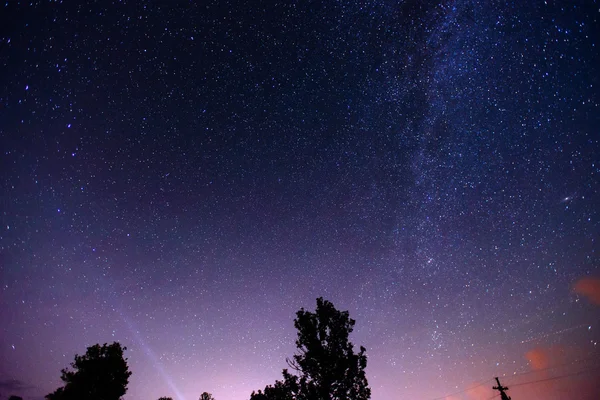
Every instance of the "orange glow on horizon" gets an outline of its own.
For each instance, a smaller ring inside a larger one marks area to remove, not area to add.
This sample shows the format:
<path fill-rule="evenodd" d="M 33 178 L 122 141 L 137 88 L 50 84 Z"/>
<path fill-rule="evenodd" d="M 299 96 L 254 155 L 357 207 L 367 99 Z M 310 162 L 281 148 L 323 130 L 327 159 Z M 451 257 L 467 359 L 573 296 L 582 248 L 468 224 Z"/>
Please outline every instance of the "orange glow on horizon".
<path fill-rule="evenodd" d="M 578 280 L 574 285 L 574 291 L 578 294 L 585 297 L 592 303 L 596 305 L 600 305 L 600 278 L 585 277 Z"/>

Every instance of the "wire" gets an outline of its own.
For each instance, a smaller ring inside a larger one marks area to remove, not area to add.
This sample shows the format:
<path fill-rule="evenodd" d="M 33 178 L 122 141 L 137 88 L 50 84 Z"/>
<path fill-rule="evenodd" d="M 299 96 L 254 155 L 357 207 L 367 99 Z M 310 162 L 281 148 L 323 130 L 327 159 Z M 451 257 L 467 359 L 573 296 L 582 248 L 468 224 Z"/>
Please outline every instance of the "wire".
<path fill-rule="evenodd" d="M 514 384 L 510 384 L 510 388 L 515 387 L 527 385 L 542 382 L 556 380 L 565 378 L 579 375 L 592 372 L 596 370 L 600 370 L 600 367 L 596 367 L 591 369 L 586 370 L 582 370 L 571 374 L 567 374 L 554 377 L 537 380 L 533 381 L 525 382 Z"/>
<path fill-rule="evenodd" d="M 429 400 L 442 400 L 448 397 L 457 395 L 458 394 L 469 391 L 484 385 L 489 382 L 493 380 L 493 378 L 480 383 L 475 386 L 467 387 L 469 388 L 460 391 L 449 394 L 439 397 L 432 399 Z"/>
<path fill-rule="evenodd" d="M 506 375 L 503 377 L 508 379 L 508 378 L 527 375 L 535 373 L 549 370 L 569 365 L 586 361 L 592 359 L 598 359 L 598 355 L 593 355 L 579 359 L 577 359 L 559 364 L 545 368 L 519 373 L 511 375 Z"/>
<path fill-rule="evenodd" d="M 522 376 L 545 371 L 565 366 L 583 362 L 592 359 L 596 359 L 598 355 L 592 355 L 590 356 L 573 360 L 552 366 L 546 368 L 510 375 L 503 376 L 503 378 L 508 379 L 514 377 Z M 514 384 L 508 384 L 512 387 L 519 386 L 552 380 L 554 380 L 568 377 L 582 374 L 586 372 L 593 371 L 600 368 L 599 366 L 586 371 L 582 371 L 572 374 L 563 375 L 555 377 L 544 379 Z M 476 385 L 463 390 L 428 400 L 444 400 L 445 398 L 457 395 L 474 389 L 482 386 L 495 379 L 491 378 Z M 497 394 L 487 400 L 493 399 L 499 396 L 499 394 Z"/>

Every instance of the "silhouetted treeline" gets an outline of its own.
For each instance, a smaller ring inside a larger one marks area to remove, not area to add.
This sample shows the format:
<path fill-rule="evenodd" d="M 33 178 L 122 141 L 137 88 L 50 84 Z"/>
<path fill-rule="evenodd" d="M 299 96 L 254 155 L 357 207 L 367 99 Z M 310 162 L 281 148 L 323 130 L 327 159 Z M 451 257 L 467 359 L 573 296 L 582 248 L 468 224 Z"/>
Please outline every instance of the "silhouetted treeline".
<path fill-rule="evenodd" d="M 306 311 L 302 308 L 296 314 L 294 325 L 297 330 L 296 346 L 299 351 L 290 358 L 286 359 L 289 367 L 282 371 L 282 378 L 260 390 L 251 393 L 250 400 L 329 400 L 333 399 L 356 400 L 370 400 L 371 393 L 365 373 L 367 363 L 366 350 L 362 345 L 357 353 L 348 338 L 355 324 L 347 311 L 338 311 L 332 303 L 322 298 L 318 298 L 315 312 Z M 76 355 L 69 368 L 61 369 L 61 378 L 63 385 L 44 397 L 48 400 L 119 400 L 125 395 L 131 374 L 123 351 L 127 349 L 117 342 L 110 344 L 96 345 L 89 347 L 84 355 Z M 198 400 L 216 400 L 209 392 L 203 392 Z M 8 400 L 23 400 L 17 396 L 11 396 Z M 172 397 L 161 397 L 157 400 L 172 400 Z"/>

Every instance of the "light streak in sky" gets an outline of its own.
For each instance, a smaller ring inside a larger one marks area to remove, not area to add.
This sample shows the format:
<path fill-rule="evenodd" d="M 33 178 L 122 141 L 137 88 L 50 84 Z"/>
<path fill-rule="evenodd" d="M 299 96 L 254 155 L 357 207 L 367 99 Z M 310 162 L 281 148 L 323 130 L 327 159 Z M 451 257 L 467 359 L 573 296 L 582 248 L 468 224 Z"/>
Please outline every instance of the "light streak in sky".
<path fill-rule="evenodd" d="M 590 329 L 591 331 L 591 326 L 587 324 L 581 324 L 581 325 L 552 332 L 542 335 L 526 339 L 526 340 L 521 341 L 521 344 L 527 343 L 540 340 L 552 336 L 563 334 L 583 327 L 587 327 L 589 331 Z"/>
<path fill-rule="evenodd" d="M 177 400 L 186 400 L 185 398 L 178 389 L 173 381 L 162 366 L 155 354 L 146 343 L 138 330 L 133 323 L 117 305 L 118 302 L 114 295 L 114 291 L 108 290 L 111 286 L 106 279 L 98 274 L 96 274 L 98 281 L 102 283 L 101 287 L 104 291 L 106 295 L 106 298 L 110 299 L 113 306 L 114 311 L 118 313 L 129 329 L 138 345 L 142 348 L 144 352 L 153 364 L 169 387 L 175 394 Z"/>
<path fill-rule="evenodd" d="M 117 311 L 127 325 L 130 330 L 133 334 L 135 339 L 138 344 L 143 350 L 146 355 L 152 362 L 163 378 L 168 385 L 175 394 L 177 400 L 186 400 L 176 386 L 171 378 L 164 369 L 155 354 L 145 342 L 142 338 L 139 332 L 135 327 L 131 321 L 131 320 L 126 317 L 122 311 L 118 310 Z"/>

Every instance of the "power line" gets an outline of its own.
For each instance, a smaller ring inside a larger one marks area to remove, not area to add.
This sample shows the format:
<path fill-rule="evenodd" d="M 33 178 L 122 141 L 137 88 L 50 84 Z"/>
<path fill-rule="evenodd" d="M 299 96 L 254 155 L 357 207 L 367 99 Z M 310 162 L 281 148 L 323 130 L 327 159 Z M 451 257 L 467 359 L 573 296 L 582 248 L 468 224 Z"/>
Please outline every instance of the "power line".
<path fill-rule="evenodd" d="M 565 366 L 583 362 L 592 359 L 596 359 L 598 355 L 592 355 L 590 356 L 573 360 L 541 369 L 510 375 L 506 375 L 503 377 L 507 379 L 515 377 L 522 376 L 545 371 Z M 524 382 L 516 384 L 510 384 L 511 387 L 520 386 L 541 382 L 560 379 L 572 376 L 580 375 L 584 373 L 600 369 L 600 365 L 589 370 L 585 370 L 572 374 L 563 375 L 555 377 L 532 381 Z M 475 385 L 467 388 L 463 390 L 437 397 L 429 400 L 442 400 L 448 397 L 464 393 L 487 384 L 489 382 L 495 380 L 492 378 Z M 496 394 L 488 400 L 494 399 L 500 395 Z"/>
<path fill-rule="evenodd" d="M 480 383 L 475 386 L 467 387 L 469 388 L 456 392 L 432 399 L 429 400 L 442 400 L 446 398 L 447 397 L 454 396 L 474 389 L 484 385 L 493 380 L 494 379 L 489 379 L 485 381 Z"/>
<path fill-rule="evenodd" d="M 506 393 L 507 390 L 509 390 L 509 388 L 501 384 L 499 378 L 497 377 L 493 378 L 496 380 L 497 384 L 498 385 L 491 388 L 500 392 L 499 393 L 499 394 L 502 400 L 511 400 L 511 399 Z"/>
<path fill-rule="evenodd" d="M 511 384 L 511 387 L 523 386 L 526 385 L 533 384 L 541 382 L 556 380 L 574 376 L 581 375 L 583 374 L 592 372 L 596 370 L 600 370 L 600 367 L 596 367 L 591 369 L 586 370 L 582 370 L 571 374 L 567 374 L 553 377 L 531 381 L 514 384 Z"/>
<path fill-rule="evenodd" d="M 547 367 L 542 369 L 538 369 L 530 371 L 515 374 L 511 375 L 505 375 L 504 377 L 508 379 L 508 378 L 527 375 L 535 373 L 549 370 L 558 368 L 560 367 L 582 362 L 592 359 L 598 359 L 598 355 L 593 355 L 581 359 L 577 359 L 559 364 L 552 366 Z"/>

